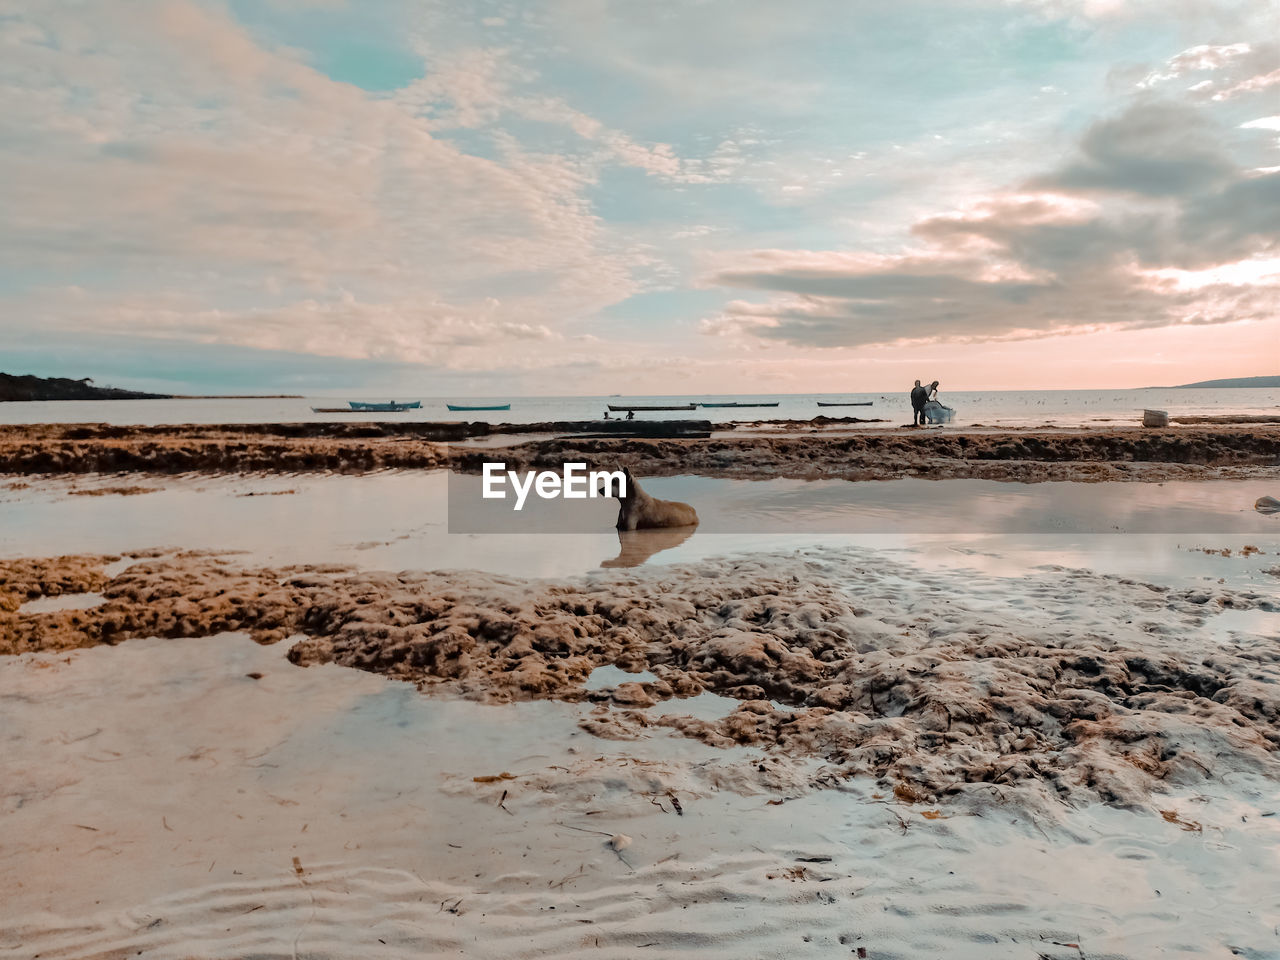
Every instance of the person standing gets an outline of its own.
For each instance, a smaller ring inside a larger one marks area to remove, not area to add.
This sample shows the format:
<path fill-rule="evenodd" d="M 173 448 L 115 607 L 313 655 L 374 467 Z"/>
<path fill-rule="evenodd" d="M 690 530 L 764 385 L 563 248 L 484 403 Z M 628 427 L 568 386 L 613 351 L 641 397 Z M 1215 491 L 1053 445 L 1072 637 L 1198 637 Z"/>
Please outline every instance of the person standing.
<path fill-rule="evenodd" d="M 930 424 L 948 422 L 944 407 L 938 399 L 937 394 L 940 381 L 935 380 L 925 389 L 926 399 L 922 413 L 922 422 Z"/>
<path fill-rule="evenodd" d="M 928 398 L 928 391 L 921 385 L 921 381 L 917 379 L 910 393 L 910 398 L 913 410 L 913 426 L 920 426 L 924 424 L 924 415 L 923 410 Z"/>

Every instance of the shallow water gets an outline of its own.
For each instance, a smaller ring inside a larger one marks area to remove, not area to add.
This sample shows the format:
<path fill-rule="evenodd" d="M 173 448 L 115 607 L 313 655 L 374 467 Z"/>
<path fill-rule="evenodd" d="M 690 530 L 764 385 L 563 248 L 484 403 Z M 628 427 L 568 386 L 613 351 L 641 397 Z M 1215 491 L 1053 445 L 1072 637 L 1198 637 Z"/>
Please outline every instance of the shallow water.
<path fill-rule="evenodd" d="M 275 564 L 340 562 L 381 569 L 478 569 L 506 575 L 562 577 L 610 567 L 682 563 L 730 553 L 789 550 L 818 546 L 873 546 L 931 567 L 966 568 L 1009 576 L 1033 566 L 1057 564 L 1170 581 L 1226 578 L 1230 583 L 1280 588 L 1280 580 L 1264 571 L 1280 567 L 1280 517 L 1260 515 L 1250 505 L 1272 485 L 1257 481 L 1071 484 L 1009 484 L 975 480 L 815 481 L 744 481 L 682 476 L 649 480 L 645 485 L 654 495 L 694 502 L 704 522 L 695 530 L 655 531 L 621 535 L 613 529 L 613 501 L 576 501 L 574 507 L 594 517 L 594 531 L 572 534 L 450 534 L 446 474 L 436 471 L 365 475 L 201 476 L 151 479 L 158 492 L 134 496 L 69 496 L 71 490 L 119 485 L 112 477 L 32 478 L 24 490 L 0 488 L 0 555 L 11 557 L 82 553 L 126 553 L 153 547 L 247 551 L 248 559 Z M 1198 548 L 1231 549 L 1231 557 L 1204 553 Z M 1246 544 L 1261 548 L 1262 554 L 1240 555 Z"/>
<path fill-rule="evenodd" d="M 608 665 L 595 668 L 587 678 L 584 685 L 585 689 L 591 691 L 611 688 L 621 683 L 632 682 L 640 683 L 647 682 L 656 682 L 659 677 L 648 671 L 644 670 L 632 673 L 612 665 Z"/>
<path fill-rule="evenodd" d="M 131 639 L 119 646 L 0 659 L 0 957 L 305 956 L 635 957 L 848 956 L 864 944 L 872 957 L 1018 958 L 1040 956 L 1273 955 L 1280 841 L 1274 784 L 1235 774 L 1153 799 L 1151 810 L 1063 809 L 1055 822 L 995 804 L 977 816 L 900 804 L 870 779 L 809 793 L 822 761 L 773 756 L 753 747 L 714 748 L 657 726 L 624 743 L 589 736 L 578 723 L 616 710 L 608 704 L 540 702 L 490 706 L 423 694 L 410 685 L 331 665 L 300 669 L 284 659 L 287 643 L 264 648 L 237 634 L 194 640 Z M 705 525 L 688 536 L 619 539 L 608 503 L 595 503 L 601 532 L 553 535 L 448 533 L 447 478 L 440 473 L 158 478 L 148 495 L 70 496 L 72 489 L 118 485 L 114 477 L 36 478 L 28 489 L 0 489 L 0 556 L 120 551 L 163 545 L 245 551 L 245 563 L 345 562 L 372 568 L 479 568 L 511 575 L 571 576 L 627 562 L 656 567 L 730 553 L 803 552 L 821 562 L 820 546 L 877 548 L 854 568 L 890 556 L 924 573 L 896 577 L 908 596 L 939 591 L 992 621 L 1035 617 L 1095 624 L 1082 602 L 1106 603 L 1103 588 L 1075 600 L 1026 589 L 1028 569 L 1062 564 L 1152 579 L 1275 589 L 1280 522 L 1248 510 L 1260 487 L 1249 482 L 1014 485 L 977 481 L 767 482 L 678 477 L 649 481 L 655 495 L 696 501 Z M 1176 643 L 1212 649 L 1280 641 L 1280 614 L 1210 607 L 1185 622 Z M 648 707 L 648 716 L 726 717 L 738 701 L 709 692 Z M 591 673 L 589 690 L 654 678 L 606 665 Z M 1213 533 L 1146 533 L 1164 518 Z M 834 521 L 868 522 L 871 532 L 830 532 Z M 618 832 L 633 838 L 621 858 L 605 842 Z M 749 516 L 754 532 L 711 532 Z M 935 529 L 914 527 L 923 496 Z M 1159 815 L 1164 809 L 1201 828 L 1188 832 Z M 864 592 L 871 577 L 851 573 L 847 589 Z"/>
<path fill-rule="evenodd" d="M 1124 811 L 1092 804 L 1045 820 L 994 803 L 979 816 L 894 803 L 873 782 L 849 781 L 838 790 L 805 793 L 816 767 L 769 759 L 751 748 L 714 749 L 659 729 L 640 741 L 605 742 L 577 730 L 576 721 L 594 707 L 545 702 L 490 706 L 421 695 L 409 685 L 333 666 L 298 668 L 284 660 L 284 645 L 261 647 L 238 634 L 195 640 L 132 640 L 118 647 L 0 658 L 0 957 L 370 956 L 569 957 L 699 956 L 719 960 L 745 956 L 844 957 L 864 945 L 871 957 L 1019 958 L 1274 955 L 1280 831 L 1272 785 L 1246 776 L 1154 798 L 1152 810 Z M 790 789 L 763 790 L 751 779 L 766 763 Z M 617 832 L 633 838 L 621 858 L 605 842 Z M 1201 828 L 1188 832 L 1160 817 L 1166 809 Z"/>
<path fill-rule="evenodd" d="M 1260 609 L 1247 610 L 1225 610 L 1212 617 L 1206 624 L 1206 628 L 1214 638 L 1225 644 L 1240 644 L 1246 646 L 1274 646 L 1280 643 L 1280 615 Z"/>
<path fill-rule="evenodd" d="M 101 593 L 87 593 L 40 597 L 22 604 L 16 611 L 20 614 L 31 614 L 46 613 L 70 610 L 80 610 L 91 609 L 105 603 L 106 599 Z"/>

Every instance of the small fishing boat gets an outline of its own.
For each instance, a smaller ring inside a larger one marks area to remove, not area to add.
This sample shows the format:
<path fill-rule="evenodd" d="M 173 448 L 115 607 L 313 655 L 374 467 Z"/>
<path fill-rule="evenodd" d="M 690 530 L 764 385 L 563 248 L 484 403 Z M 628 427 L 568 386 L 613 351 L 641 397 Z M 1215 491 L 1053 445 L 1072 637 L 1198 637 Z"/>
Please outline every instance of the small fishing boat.
<path fill-rule="evenodd" d="M 872 406 L 875 401 L 855 402 L 829 402 L 817 401 L 818 407 L 832 407 L 855 406 Z"/>
<path fill-rule="evenodd" d="M 694 402 L 682 405 L 608 405 L 609 411 L 614 412 L 643 411 L 691 411 L 696 409 L 697 405 Z"/>
<path fill-rule="evenodd" d="M 448 410 L 456 412 L 461 411 L 506 411 L 511 409 L 511 403 L 504 404 L 482 405 L 470 405 L 446 404 Z"/>
<path fill-rule="evenodd" d="M 743 408 L 766 407 L 778 407 L 780 402 L 705 402 L 697 405 L 706 408 Z"/>
<path fill-rule="evenodd" d="M 367 402 L 349 401 L 349 407 L 354 411 L 385 412 L 396 412 L 413 409 L 419 409 L 422 401 L 402 402 L 390 401 L 385 403 L 379 402 Z"/>

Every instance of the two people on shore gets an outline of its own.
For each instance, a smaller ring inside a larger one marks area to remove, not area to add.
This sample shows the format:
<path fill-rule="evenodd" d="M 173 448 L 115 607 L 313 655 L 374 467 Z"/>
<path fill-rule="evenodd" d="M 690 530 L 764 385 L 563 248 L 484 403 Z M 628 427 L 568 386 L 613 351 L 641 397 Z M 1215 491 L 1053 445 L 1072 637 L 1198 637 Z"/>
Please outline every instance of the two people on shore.
<path fill-rule="evenodd" d="M 927 421 L 925 407 L 928 402 L 937 400 L 937 393 L 939 381 L 935 380 L 928 387 L 922 386 L 921 381 L 917 379 L 910 393 L 910 398 L 913 410 L 913 426 L 924 426 Z"/>

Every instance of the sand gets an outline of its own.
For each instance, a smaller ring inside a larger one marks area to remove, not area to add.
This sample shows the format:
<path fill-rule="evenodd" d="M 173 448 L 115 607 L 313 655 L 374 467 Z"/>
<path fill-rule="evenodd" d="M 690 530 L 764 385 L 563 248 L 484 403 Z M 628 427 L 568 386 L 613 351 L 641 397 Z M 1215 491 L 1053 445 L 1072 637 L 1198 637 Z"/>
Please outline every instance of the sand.
<path fill-rule="evenodd" d="M 459 956 L 481 958 L 781 957 L 958 958 L 1144 958 L 1158 955 L 1274 957 L 1280 882 L 1273 858 L 1280 836 L 1273 782 L 1242 773 L 1187 788 L 1172 783 L 1149 805 L 1132 811 L 1098 803 L 1034 814 L 1018 803 L 911 804 L 863 777 L 832 784 L 823 764 L 742 745 L 716 748 L 654 728 L 626 744 L 599 739 L 579 729 L 588 705 L 548 701 L 483 704 L 420 694 L 412 685 L 328 664 L 302 669 L 285 662 L 283 645 L 261 646 L 239 633 L 199 639 L 134 639 L 121 646 L 0 658 L 0 958 Z M 618 856 L 608 841 L 621 833 L 633 840 Z"/>
<path fill-rule="evenodd" d="M 1280 956 L 1280 810 L 1276 805 L 1280 735 L 1280 610 L 1273 585 L 1274 535 L 1160 537 L 1140 576 L 1083 569 L 1141 537 L 1095 537 L 1115 546 L 1059 556 L 1040 538 L 1016 552 L 999 536 L 881 549 L 852 544 L 715 556 L 705 532 L 669 542 L 527 538 L 535 550 L 582 554 L 550 578 L 460 570 L 384 569 L 396 560 L 452 568 L 460 563 L 439 538 L 401 539 L 441 521 L 420 474 L 323 477 L 332 467 L 302 467 L 314 476 L 149 478 L 157 493 L 123 497 L 129 478 L 13 479 L 4 516 L 32 515 L 30 530 L 0 533 L 0 958 L 251 957 L 700 958 L 1102 958 Z M 282 438 L 151 439 L 158 474 L 171 441 L 185 462 L 259 463 L 277 443 L 288 457 L 336 458 L 352 438 Z M 801 470 L 806 454 L 836 464 L 841 437 L 805 444 L 778 438 L 689 448 L 706 471 Z M 1257 471 L 1259 433 L 1244 441 L 1190 441 L 1192 463 L 1064 460 L 1070 470 Z M 252 553 L 140 548 L 166 530 L 188 546 L 214 546 L 221 537 L 168 514 L 259 526 L 234 544 Z M 1202 487 L 1247 530 L 1271 530 L 1250 484 Z M 420 455 L 425 440 L 373 439 L 365 462 Z M 937 473 L 1003 463 L 1024 474 L 1062 463 L 942 458 Z M 609 441 L 620 455 L 667 462 L 668 442 Z M 1119 488 L 1186 504 L 1186 490 L 1129 485 Z M 888 472 L 927 456 L 924 442 L 886 460 Z M 1170 455 L 1174 447 L 1122 446 L 1113 455 Z M 317 515 L 337 508 L 348 522 L 329 531 Z M 351 500 L 319 496 L 330 485 L 359 488 Z M 699 480 L 718 496 L 736 481 Z M 499 568 L 528 567 L 526 553 Z"/>
<path fill-rule="evenodd" d="M 1180 427 L 1160 430 L 1114 427 L 1077 430 L 873 429 L 833 434 L 816 425 L 806 435 L 730 434 L 701 439 L 591 438 L 560 436 L 518 442 L 503 448 L 502 457 L 514 466 L 556 466 L 571 460 L 613 468 L 626 465 L 642 477 L 684 474 L 748 478 L 784 477 L 865 480 L 903 477 L 988 479 L 1027 482 L 1054 480 L 1166 480 L 1265 476 L 1280 462 L 1280 425 L 1249 424 Z M 149 427 L 50 424 L 0 427 L 0 473 L 178 473 L 186 471 L 356 472 L 392 468 L 453 468 L 477 471 L 493 449 L 445 445 L 428 430 L 432 424 L 285 424 Z"/>
<path fill-rule="evenodd" d="M 1275 776 L 1280 735 L 1279 651 L 1228 636 L 1205 648 L 1213 619 L 1230 612 L 1280 613 L 1280 602 L 1262 592 L 1227 588 L 1171 588 L 1061 567 L 1018 580 L 961 572 L 928 574 L 870 551 L 814 550 L 799 558 L 787 555 L 717 560 L 645 574 L 607 573 L 561 582 L 466 574 L 359 571 L 341 567 L 242 568 L 233 557 L 184 555 L 144 558 L 107 579 L 102 561 L 81 557 L 0 564 L 0 586 L 10 610 L 44 589 L 78 585 L 102 594 L 106 602 L 88 609 L 0 614 L 0 653 L 72 649 L 148 636 L 197 637 L 243 630 L 264 644 L 289 638 L 288 660 L 301 666 L 334 663 L 414 682 L 425 690 L 493 702 L 539 699 L 607 701 L 613 705 L 582 720 L 583 729 L 605 739 L 634 739 L 654 724 L 715 746 L 753 745 L 780 757 L 820 758 L 836 779 L 868 775 L 922 803 L 988 791 L 1036 803 L 1094 801 L 1140 806 L 1168 783 L 1197 784 L 1244 771 Z M 737 709 L 714 721 L 673 714 L 651 719 L 642 708 L 708 691 L 732 699 Z M 657 680 L 588 692 L 584 681 L 604 664 L 653 672 Z"/>

